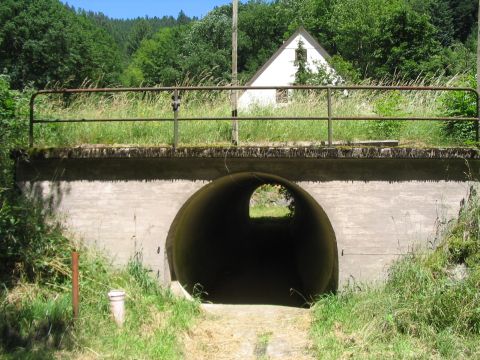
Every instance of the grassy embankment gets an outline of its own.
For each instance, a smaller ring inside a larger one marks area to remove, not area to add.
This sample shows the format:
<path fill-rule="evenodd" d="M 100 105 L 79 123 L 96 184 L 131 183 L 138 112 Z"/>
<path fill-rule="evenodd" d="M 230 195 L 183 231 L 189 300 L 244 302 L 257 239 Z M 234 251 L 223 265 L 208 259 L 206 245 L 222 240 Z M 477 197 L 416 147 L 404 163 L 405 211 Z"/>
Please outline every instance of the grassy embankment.
<path fill-rule="evenodd" d="M 175 299 L 166 289 L 161 289 L 156 281 L 137 263 L 132 261 L 125 270 L 114 271 L 101 256 L 83 252 L 81 258 L 81 299 L 80 316 L 77 322 L 73 322 L 72 317 L 68 270 L 65 258 L 52 257 L 43 259 L 61 273 L 64 281 L 58 282 L 28 281 L 21 279 L 12 286 L 0 289 L 0 359 L 50 359 L 54 358 L 71 359 L 97 358 L 128 359 L 176 359 L 182 357 L 181 333 L 189 327 L 198 312 L 198 303 Z M 117 328 L 110 317 L 107 293 L 110 289 L 125 289 L 127 296 L 126 304 L 127 314 L 126 323 L 122 329 Z"/>
<path fill-rule="evenodd" d="M 58 95 L 42 96 L 38 98 L 37 119 L 83 119 L 106 118 L 173 118 L 170 94 L 130 94 L 122 93 L 105 96 L 97 94 L 75 95 L 68 99 Z M 70 146 L 84 144 L 96 144 L 167 145 L 173 142 L 173 123 L 106 123 L 37 125 L 35 132 L 38 146 Z M 445 116 L 444 92 L 385 92 L 365 90 L 361 91 L 351 91 L 347 97 L 341 91 L 335 92 L 333 103 L 334 115 L 355 116 L 401 116 L 406 117 Z M 335 121 L 334 126 L 334 141 L 398 139 L 405 146 L 451 146 L 463 144 L 462 140 L 446 136 L 441 122 L 361 121 Z M 318 143 L 327 140 L 327 121 L 245 121 L 240 123 L 240 139 L 241 143 L 294 142 L 305 141 Z M 231 136 L 231 121 L 195 121 L 180 123 L 180 145 L 229 145 Z M 296 93 L 290 105 L 277 108 L 259 107 L 244 111 L 240 110 L 239 116 L 327 116 L 326 96 L 319 93 Z M 190 92 L 183 94 L 180 117 L 230 117 L 229 94 L 214 92 Z M 420 80 L 415 85 L 424 85 Z M 446 84 L 456 83 L 454 79 Z"/>
<path fill-rule="evenodd" d="M 431 254 L 413 254 L 395 264 L 391 270 L 385 286 L 375 288 L 355 286 L 336 296 L 330 296 L 320 299 L 314 307 L 314 321 L 312 331 L 318 357 L 322 359 L 352 358 L 359 359 L 402 359 L 406 358 L 425 359 L 480 359 L 480 204 L 477 193 L 474 193 L 470 202 L 462 212 L 459 219 L 446 234 L 439 248 Z"/>

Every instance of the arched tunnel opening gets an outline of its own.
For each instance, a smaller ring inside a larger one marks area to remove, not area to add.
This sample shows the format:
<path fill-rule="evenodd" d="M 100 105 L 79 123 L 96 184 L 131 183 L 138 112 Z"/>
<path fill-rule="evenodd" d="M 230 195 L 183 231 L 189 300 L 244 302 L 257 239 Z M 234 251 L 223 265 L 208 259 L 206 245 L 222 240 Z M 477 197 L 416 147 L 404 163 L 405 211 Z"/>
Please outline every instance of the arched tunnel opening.
<path fill-rule="evenodd" d="M 338 258 L 335 234 L 327 215 L 314 198 L 296 184 L 275 175 L 259 173 L 238 173 L 221 178 L 203 187 L 186 202 L 177 215 L 171 227 L 167 241 L 167 249 L 172 279 L 178 280 L 189 293 L 198 295 L 206 302 L 229 304 L 266 304 L 305 307 L 319 295 L 336 291 L 338 284 Z M 252 194 L 263 185 L 274 185 L 286 190 L 294 205 L 294 211 L 287 216 L 273 217 L 254 217 L 249 213 Z"/>

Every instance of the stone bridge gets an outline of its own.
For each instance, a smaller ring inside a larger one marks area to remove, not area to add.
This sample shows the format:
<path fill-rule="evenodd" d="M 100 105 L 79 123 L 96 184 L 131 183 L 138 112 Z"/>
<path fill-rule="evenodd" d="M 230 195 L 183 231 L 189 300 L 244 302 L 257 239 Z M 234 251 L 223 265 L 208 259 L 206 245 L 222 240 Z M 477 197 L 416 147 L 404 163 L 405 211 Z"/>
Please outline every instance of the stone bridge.
<path fill-rule="evenodd" d="M 480 178 L 480 154 L 474 149 L 410 149 L 406 148 L 232 147 L 192 148 L 129 148 L 79 147 L 80 148 L 32 150 L 17 153 L 16 181 L 21 190 L 50 208 L 64 224 L 66 233 L 87 245 L 103 250 L 117 266 L 124 265 L 136 255 L 167 286 L 176 279 L 190 292 L 202 292 L 205 299 L 213 302 L 300 305 L 315 296 L 352 283 L 383 281 L 393 260 L 415 249 L 434 247 L 444 226 L 458 214 L 462 200 L 467 197 L 471 186 Z M 249 198 L 259 186 L 270 183 L 283 185 L 295 198 L 295 212 L 293 218 L 275 222 L 256 222 L 249 218 Z"/>

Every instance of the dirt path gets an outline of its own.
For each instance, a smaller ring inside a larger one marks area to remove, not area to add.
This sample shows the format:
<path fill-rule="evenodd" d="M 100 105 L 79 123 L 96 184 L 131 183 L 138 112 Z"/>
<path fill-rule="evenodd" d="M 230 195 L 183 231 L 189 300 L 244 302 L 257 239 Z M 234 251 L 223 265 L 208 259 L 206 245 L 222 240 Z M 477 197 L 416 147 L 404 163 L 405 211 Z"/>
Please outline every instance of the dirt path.
<path fill-rule="evenodd" d="M 307 360 L 314 359 L 309 334 L 311 315 L 310 310 L 276 306 L 252 305 L 209 305 L 202 305 L 203 314 L 196 326 L 185 335 L 185 358 L 189 360 L 214 359 L 271 360 L 278 359 Z"/>

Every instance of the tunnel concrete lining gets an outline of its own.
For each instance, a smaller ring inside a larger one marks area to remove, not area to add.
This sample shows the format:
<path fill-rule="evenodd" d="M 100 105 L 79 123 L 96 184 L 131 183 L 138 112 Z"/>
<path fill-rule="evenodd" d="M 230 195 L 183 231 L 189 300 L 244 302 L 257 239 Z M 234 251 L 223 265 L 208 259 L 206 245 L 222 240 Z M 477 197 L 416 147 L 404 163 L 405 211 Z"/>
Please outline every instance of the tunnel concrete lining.
<path fill-rule="evenodd" d="M 217 303 L 274 304 L 296 306 L 303 306 L 319 295 L 338 290 L 338 255 L 335 233 L 327 215 L 314 198 L 296 184 L 278 176 L 255 172 L 242 172 L 220 178 L 206 185 L 194 194 L 182 207 L 173 221 L 167 239 L 167 249 L 172 279 L 178 280 L 188 292 L 198 294 L 206 301 Z M 287 189 L 294 199 L 295 209 L 293 216 L 279 219 L 250 219 L 249 206 L 251 196 L 258 187 L 265 184 L 278 184 Z"/>

